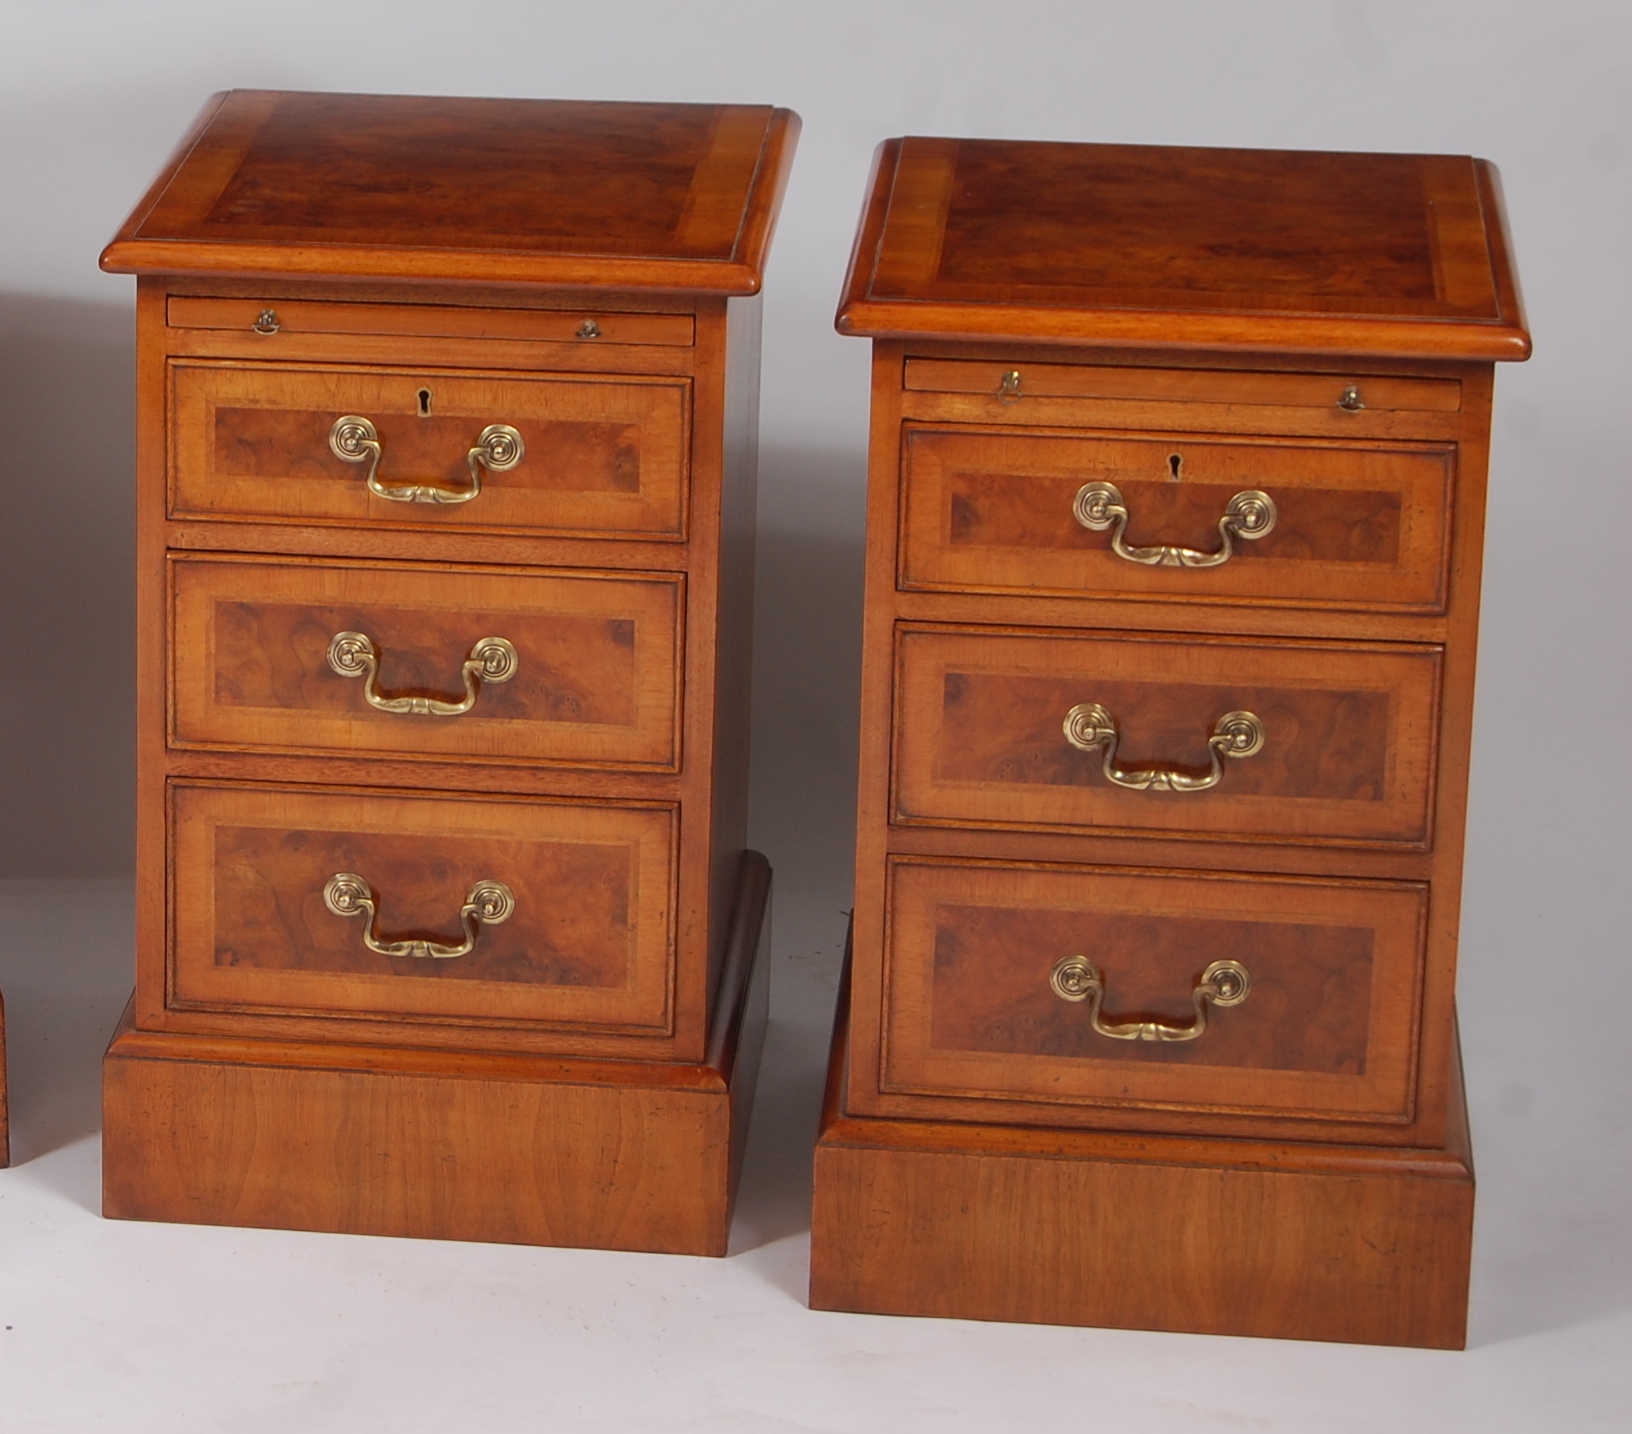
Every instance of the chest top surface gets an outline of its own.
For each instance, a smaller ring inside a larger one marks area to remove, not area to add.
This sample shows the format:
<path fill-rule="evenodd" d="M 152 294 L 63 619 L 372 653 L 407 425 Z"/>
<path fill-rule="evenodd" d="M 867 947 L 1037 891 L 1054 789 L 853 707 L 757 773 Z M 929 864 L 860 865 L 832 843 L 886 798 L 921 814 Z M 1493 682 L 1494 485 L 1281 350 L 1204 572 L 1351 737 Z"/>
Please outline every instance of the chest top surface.
<path fill-rule="evenodd" d="M 291 273 L 749 293 L 757 291 L 796 136 L 798 117 L 770 106 L 621 103 L 232 91 L 214 98 L 102 257 L 103 268 L 120 272 Z"/>
<path fill-rule="evenodd" d="M 1495 170 L 1483 161 L 1460 157 L 908 138 L 882 144 L 837 324 L 842 332 L 896 337 L 931 336 L 1396 354 L 1403 356 L 1520 359 L 1530 348 L 1510 263 Z"/>

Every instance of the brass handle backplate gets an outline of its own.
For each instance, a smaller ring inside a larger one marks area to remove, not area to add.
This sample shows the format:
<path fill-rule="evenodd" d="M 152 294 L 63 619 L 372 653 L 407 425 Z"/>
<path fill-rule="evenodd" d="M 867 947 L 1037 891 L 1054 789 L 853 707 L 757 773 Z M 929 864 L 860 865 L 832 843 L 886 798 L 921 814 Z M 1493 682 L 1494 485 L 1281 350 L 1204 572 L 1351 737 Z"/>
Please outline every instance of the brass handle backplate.
<path fill-rule="evenodd" d="M 1097 481 L 1082 485 L 1073 502 L 1073 515 L 1084 528 L 1095 532 L 1114 527 L 1111 543 L 1112 552 L 1123 559 L 1140 565 L 1197 568 L 1217 567 L 1232 557 L 1234 539 L 1253 541 L 1266 536 L 1275 526 L 1278 508 L 1268 494 L 1258 490 L 1244 490 L 1232 496 L 1218 525 L 1222 545 L 1211 553 L 1174 545 L 1128 546 L 1124 536 L 1130 513 L 1118 488 L 1109 482 Z"/>
<path fill-rule="evenodd" d="M 1195 1020 L 1186 1026 L 1157 1021 L 1107 1022 L 1102 1016 L 1105 982 L 1091 960 L 1076 954 L 1058 961 L 1050 974 L 1050 986 L 1058 997 L 1069 1002 L 1088 1002 L 1091 1025 L 1095 1032 L 1110 1039 L 1161 1042 L 1184 1042 L 1198 1039 L 1206 1029 L 1209 1006 L 1228 1007 L 1242 1004 L 1250 993 L 1252 982 L 1248 970 L 1236 960 L 1218 960 L 1207 966 L 1192 993 Z"/>
<path fill-rule="evenodd" d="M 1261 718 L 1249 711 L 1231 711 L 1218 719 L 1208 740 L 1210 770 L 1201 774 L 1172 767 L 1120 768 L 1115 761 L 1120 736 L 1114 717 L 1098 702 L 1075 705 L 1066 715 L 1063 725 L 1064 737 L 1075 748 L 1089 752 L 1103 750 L 1102 772 L 1114 785 L 1133 790 L 1182 793 L 1205 791 L 1219 784 L 1223 775 L 1223 758 L 1250 758 L 1262 749 L 1266 737 Z"/>
<path fill-rule="evenodd" d="M 503 472 L 516 467 L 525 457 L 525 446 L 520 432 L 506 424 L 491 424 L 479 434 L 475 445 L 466 452 L 471 486 L 458 490 L 430 483 L 387 484 L 380 480 L 378 471 L 383 458 L 383 445 L 371 420 L 357 415 L 344 415 L 334 422 L 328 438 L 332 452 L 346 462 L 366 464 L 365 486 L 377 496 L 394 501 L 454 504 L 469 502 L 481 493 L 482 471 Z"/>
<path fill-rule="evenodd" d="M 380 939 L 376 932 L 377 906 L 372 889 L 360 875 L 344 872 L 334 874 L 325 885 L 322 898 L 330 911 L 342 917 L 367 916 L 363 937 L 364 944 L 372 953 L 392 957 L 447 959 L 467 955 L 473 950 L 484 925 L 497 925 L 508 919 L 515 909 L 515 898 L 509 886 L 495 880 L 481 880 L 472 887 L 459 914 L 465 938 L 455 946 L 417 937 L 393 941 Z"/>
<path fill-rule="evenodd" d="M 420 694 L 387 696 L 378 689 L 379 654 L 372 640 L 362 632 L 344 631 L 333 635 L 326 655 L 331 670 L 344 677 L 365 677 L 364 694 L 369 705 L 382 712 L 421 715 L 456 716 L 473 709 L 483 683 L 501 683 L 509 680 L 519 668 L 519 657 L 513 644 L 501 637 L 486 637 L 475 642 L 461 669 L 464 691 L 463 699 L 447 700 Z"/>

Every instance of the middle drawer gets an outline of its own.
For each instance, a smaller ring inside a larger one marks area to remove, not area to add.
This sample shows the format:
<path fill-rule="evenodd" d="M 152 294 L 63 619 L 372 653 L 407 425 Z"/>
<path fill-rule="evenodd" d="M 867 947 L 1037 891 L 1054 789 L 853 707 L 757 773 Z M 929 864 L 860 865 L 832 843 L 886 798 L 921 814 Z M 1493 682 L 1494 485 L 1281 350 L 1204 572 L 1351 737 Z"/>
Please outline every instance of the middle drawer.
<path fill-rule="evenodd" d="M 1193 636 L 900 626 L 897 631 L 893 814 L 896 823 L 1132 831 L 1426 847 L 1430 841 L 1441 651 L 1429 645 L 1295 642 Z"/>
<path fill-rule="evenodd" d="M 464 568 L 171 555 L 170 725 L 172 745 L 433 758 L 459 757 L 674 771 L 679 769 L 684 576 L 677 574 L 629 574 Z"/>

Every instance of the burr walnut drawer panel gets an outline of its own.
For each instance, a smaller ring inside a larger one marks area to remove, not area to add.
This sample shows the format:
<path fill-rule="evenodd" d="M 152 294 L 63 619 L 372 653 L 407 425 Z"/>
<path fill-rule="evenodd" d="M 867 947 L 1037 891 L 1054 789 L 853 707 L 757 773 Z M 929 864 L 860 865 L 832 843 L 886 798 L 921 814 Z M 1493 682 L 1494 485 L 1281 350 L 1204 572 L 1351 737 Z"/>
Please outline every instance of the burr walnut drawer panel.
<path fill-rule="evenodd" d="M 297 365 L 255 365 L 175 360 L 169 364 L 172 467 L 170 502 L 172 516 L 363 525 L 415 525 L 535 533 L 684 537 L 690 379 L 535 375 Z"/>
<path fill-rule="evenodd" d="M 607 1027 L 648 1033 L 668 1031 L 676 810 L 670 807 L 175 784 L 171 790 L 172 849 L 170 1006 L 185 1010 L 408 1020 Z"/>
<path fill-rule="evenodd" d="M 675 770 L 680 762 L 678 715 L 683 576 L 171 556 L 173 745 L 596 765 Z"/>
<path fill-rule="evenodd" d="M 895 821 L 1060 830 L 1115 829 L 1197 835 L 1426 846 L 1430 839 L 1441 649 L 1430 646 L 946 628 L 902 625 L 897 633 L 894 811 Z"/>
<path fill-rule="evenodd" d="M 949 429 L 907 424 L 903 431 L 904 499 L 899 583 L 908 589 L 1253 600 L 1437 612 L 1444 604 L 1455 445 L 1220 437 L 1189 434 L 1111 434 L 1059 430 Z"/>
<path fill-rule="evenodd" d="M 884 1091 L 1033 1103 L 1037 1123 L 1071 1122 L 1071 1105 L 1172 1107 L 1298 1117 L 1404 1121 L 1412 1116 L 1418 1001 L 1428 888 L 1414 884 L 896 859 L 891 865 Z M 1029 1118 L 983 1108 L 980 1119 Z"/>

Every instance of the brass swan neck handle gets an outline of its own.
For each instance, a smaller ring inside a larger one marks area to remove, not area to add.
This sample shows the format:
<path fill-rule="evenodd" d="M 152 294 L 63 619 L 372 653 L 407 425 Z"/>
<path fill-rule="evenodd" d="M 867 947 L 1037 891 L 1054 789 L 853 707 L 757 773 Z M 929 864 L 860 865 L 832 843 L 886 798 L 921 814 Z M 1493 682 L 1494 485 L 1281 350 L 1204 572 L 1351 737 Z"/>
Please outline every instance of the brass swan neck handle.
<path fill-rule="evenodd" d="M 369 705 L 382 712 L 421 715 L 455 716 L 470 711 L 478 700 L 481 684 L 507 682 L 519 668 L 519 658 L 514 646 L 503 637 L 486 637 L 475 642 L 460 670 L 465 694 L 462 699 L 448 700 L 417 694 L 386 696 L 378 688 L 379 654 L 372 640 L 362 632 L 344 631 L 333 635 L 326 656 L 331 670 L 344 677 L 364 676 L 364 695 Z"/>
<path fill-rule="evenodd" d="M 515 911 L 515 898 L 510 888 L 500 881 L 485 879 L 473 886 L 458 914 L 465 936 L 459 944 L 447 944 L 421 938 L 382 940 L 375 931 L 379 911 L 371 888 L 360 875 L 344 872 L 332 875 L 322 892 L 325 904 L 332 913 L 344 917 L 367 916 L 362 938 L 368 950 L 382 956 L 424 959 L 449 959 L 468 955 L 474 949 L 484 925 L 499 925 Z"/>
<path fill-rule="evenodd" d="M 373 423 L 365 417 L 346 414 L 335 421 L 329 434 L 331 452 L 346 462 L 366 464 L 365 485 L 375 495 L 392 501 L 455 504 L 470 502 L 481 493 L 483 471 L 502 472 L 516 467 L 525 457 L 525 446 L 520 432 L 506 424 L 491 424 L 482 431 L 466 456 L 470 479 L 469 488 L 457 489 L 430 483 L 387 484 L 380 479 L 379 470 L 383 457 L 383 444 Z"/>
<path fill-rule="evenodd" d="M 1119 489 L 1109 482 L 1097 481 L 1082 485 L 1073 501 L 1073 515 L 1084 528 L 1095 532 L 1114 527 L 1110 548 L 1120 558 L 1140 565 L 1194 568 L 1208 568 L 1222 565 L 1233 556 L 1235 538 L 1254 542 L 1273 530 L 1278 515 L 1276 505 L 1267 493 L 1257 490 L 1242 490 L 1231 497 L 1218 523 L 1221 546 L 1210 552 L 1174 545 L 1130 546 L 1124 540 L 1130 513 Z"/>
<path fill-rule="evenodd" d="M 1050 974 L 1050 986 L 1057 996 L 1070 1003 L 1087 1002 L 1092 1030 L 1111 1039 L 1172 1043 L 1196 1040 L 1207 1030 L 1209 1006 L 1230 1007 L 1243 1003 L 1251 992 L 1251 975 L 1241 963 L 1233 960 L 1216 960 L 1206 967 L 1192 993 L 1194 1020 L 1186 1026 L 1153 1020 L 1108 1023 L 1101 1015 L 1106 983 L 1090 959 L 1077 954 L 1058 961 Z"/>
<path fill-rule="evenodd" d="M 1249 711 L 1231 711 L 1218 719 L 1208 740 L 1210 770 L 1200 774 L 1173 767 L 1122 768 L 1115 762 L 1120 734 L 1114 717 L 1098 702 L 1075 705 L 1064 717 L 1063 734 L 1071 746 L 1086 752 L 1103 750 L 1102 769 L 1104 776 L 1115 785 L 1131 790 L 1180 793 L 1202 792 L 1219 785 L 1224 773 L 1224 758 L 1243 759 L 1257 754 L 1265 743 L 1265 731 L 1260 717 Z"/>

